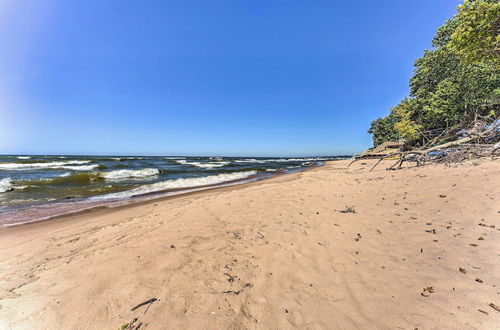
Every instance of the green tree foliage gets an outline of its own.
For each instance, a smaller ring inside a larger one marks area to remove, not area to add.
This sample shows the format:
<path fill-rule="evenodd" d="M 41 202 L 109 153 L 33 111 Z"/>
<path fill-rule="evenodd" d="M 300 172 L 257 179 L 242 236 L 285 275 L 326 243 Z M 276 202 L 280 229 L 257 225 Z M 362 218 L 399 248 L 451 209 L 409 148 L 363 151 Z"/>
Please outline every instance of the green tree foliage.
<path fill-rule="evenodd" d="M 471 64 L 483 61 L 488 61 L 495 62 L 497 66 L 500 65 L 500 2 L 497 0 L 464 0 L 463 4 L 458 6 L 455 18 L 457 22 L 456 26 L 450 37 L 449 47 L 459 55 L 464 64 Z"/>
<path fill-rule="evenodd" d="M 388 116 L 372 121 L 368 133 L 372 134 L 373 144 L 375 147 L 382 143 L 386 141 L 394 140 L 398 140 L 399 136 L 394 126 L 397 121 L 395 116 L 392 114 L 388 115 Z"/>
<path fill-rule="evenodd" d="M 416 139 L 419 135 L 422 127 L 412 119 L 413 111 L 416 105 L 415 99 L 405 98 L 399 105 L 391 109 L 391 113 L 396 119 L 394 126 L 394 128 L 398 134 L 398 135 L 407 140 L 411 140 Z"/>
<path fill-rule="evenodd" d="M 439 28 L 433 40 L 433 49 L 424 51 L 424 55 L 415 61 L 415 69 L 410 81 L 410 95 L 393 108 L 388 116 L 372 122 L 369 133 L 373 134 L 374 146 L 399 136 L 409 141 L 417 139 L 422 131 L 440 128 L 448 128 L 467 124 L 474 119 L 476 115 L 489 115 L 498 116 L 500 104 L 500 69 L 497 56 L 495 61 L 491 55 L 498 51 L 498 32 L 493 39 L 491 30 L 498 27 L 498 1 L 480 0 L 474 1 L 465 0 L 463 5 L 458 8 L 458 14 Z M 469 44 L 461 44 L 456 41 L 468 37 L 475 38 L 481 36 L 487 43 L 477 42 L 473 50 Z M 469 21 L 474 15 L 470 12 L 477 12 L 474 17 L 478 17 L 486 22 L 473 24 Z M 496 21 L 489 21 L 495 17 Z M 464 27 L 467 26 L 467 34 Z"/>

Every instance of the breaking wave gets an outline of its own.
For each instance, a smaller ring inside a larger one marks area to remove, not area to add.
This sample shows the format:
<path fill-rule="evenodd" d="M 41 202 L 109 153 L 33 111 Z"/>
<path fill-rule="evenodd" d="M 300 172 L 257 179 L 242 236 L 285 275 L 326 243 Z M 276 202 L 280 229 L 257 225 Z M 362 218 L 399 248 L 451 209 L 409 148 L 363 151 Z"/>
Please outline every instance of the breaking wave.
<path fill-rule="evenodd" d="M 92 197 L 91 199 L 103 200 L 104 199 L 119 199 L 156 192 L 174 189 L 187 188 L 192 188 L 202 186 L 213 185 L 231 181 L 244 179 L 257 174 L 257 171 L 247 171 L 245 172 L 239 172 L 201 177 L 193 178 L 181 178 L 145 185 L 129 190 L 122 192 Z"/>
<path fill-rule="evenodd" d="M 88 172 L 72 174 L 69 171 L 63 174 L 55 177 L 36 180 L 16 181 L 16 183 L 27 185 L 31 187 L 51 185 L 57 186 L 60 185 L 72 184 L 73 185 L 86 185 L 96 181 L 105 180 L 98 173 L 94 172 Z"/>
<path fill-rule="evenodd" d="M 266 163 L 275 162 L 279 163 L 288 162 L 303 162 L 320 161 L 329 160 L 326 158 L 282 158 L 280 159 L 249 159 L 237 160 L 234 162 L 241 163 Z"/>
<path fill-rule="evenodd" d="M 161 172 L 157 169 L 153 168 L 144 168 L 146 169 L 132 170 L 118 170 L 107 172 L 101 172 L 100 175 L 105 178 L 108 179 L 113 179 L 136 178 L 147 177 L 157 175 Z"/>
<path fill-rule="evenodd" d="M 102 181 L 106 179 L 118 179 L 131 178 L 146 177 L 156 175 L 160 173 L 158 169 L 154 169 L 131 170 L 119 170 L 107 172 L 88 172 L 71 174 L 70 172 L 67 172 L 55 177 L 37 180 L 15 181 L 18 183 L 31 186 L 62 185 L 70 184 L 73 185 L 85 185 L 93 182 Z"/>
<path fill-rule="evenodd" d="M 96 164 L 92 164 L 90 165 L 72 166 L 57 166 L 51 167 L 49 168 L 58 169 L 65 169 L 77 171 L 88 171 L 93 170 L 97 168 L 101 167 L 101 165 Z"/>
<path fill-rule="evenodd" d="M 100 166 L 96 164 L 81 166 L 74 166 L 72 165 L 86 164 L 90 163 L 90 160 L 68 160 L 70 161 L 46 162 L 41 161 L 36 162 L 32 162 L 26 161 L 27 162 L 7 163 L 0 163 L 0 170 L 25 170 L 45 168 L 48 169 L 55 169 L 62 168 L 60 169 L 83 170 L 90 170 Z"/>
<path fill-rule="evenodd" d="M 11 178 L 5 178 L 0 180 L 0 193 L 3 193 L 9 191 L 13 189 Z"/>
<path fill-rule="evenodd" d="M 0 193 L 8 192 L 10 191 L 17 190 L 21 190 L 26 188 L 29 186 L 23 185 L 16 185 L 14 181 L 10 178 L 9 177 L 0 180 Z"/>
<path fill-rule="evenodd" d="M 182 160 L 176 160 L 177 163 L 184 165 L 189 165 L 201 168 L 206 168 L 206 169 L 222 167 L 229 164 L 230 162 L 225 161 L 213 162 L 206 163 L 196 162 L 189 162 L 185 160 L 181 159 Z"/>

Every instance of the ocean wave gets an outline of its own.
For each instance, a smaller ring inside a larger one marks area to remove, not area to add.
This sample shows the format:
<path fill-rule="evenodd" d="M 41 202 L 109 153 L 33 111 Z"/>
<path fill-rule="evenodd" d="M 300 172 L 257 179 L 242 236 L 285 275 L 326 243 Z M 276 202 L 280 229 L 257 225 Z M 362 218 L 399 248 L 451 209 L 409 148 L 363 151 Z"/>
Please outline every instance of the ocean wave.
<path fill-rule="evenodd" d="M 126 191 L 104 195 L 91 197 L 91 199 L 97 200 L 110 199 L 117 199 L 128 198 L 133 196 L 174 189 L 191 188 L 202 186 L 213 185 L 231 181 L 244 179 L 257 174 L 257 171 L 248 171 L 244 172 L 235 172 L 227 174 L 223 174 L 193 178 L 181 178 L 145 185 Z"/>
<path fill-rule="evenodd" d="M 88 171 L 93 170 L 99 167 L 101 167 L 101 165 L 96 164 L 93 164 L 89 165 L 71 166 L 59 166 L 49 167 L 47 168 L 58 169 L 65 169 L 77 171 Z"/>
<path fill-rule="evenodd" d="M 198 173 L 203 172 L 212 175 L 224 173 L 232 173 L 250 171 L 265 172 L 266 168 L 262 167 L 252 166 L 242 166 L 236 169 L 228 167 L 224 168 L 207 169 L 207 171 L 202 171 L 195 167 L 187 169 L 182 168 L 176 169 L 161 169 L 160 172 L 161 174 L 170 175 L 183 174 Z"/>
<path fill-rule="evenodd" d="M 103 157 L 105 158 L 100 158 L 97 160 L 102 161 L 122 161 L 136 159 L 134 158 L 115 157 Z"/>
<path fill-rule="evenodd" d="M 16 181 L 15 183 L 18 184 L 28 185 L 29 187 L 33 187 L 51 185 L 56 186 L 68 184 L 77 185 L 85 185 L 89 184 L 93 182 L 105 180 L 96 172 L 87 172 L 71 174 L 69 171 L 61 175 L 49 178 L 46 178 L 35 180 Z"/>
<path fill-rule="evenodd" d="M 147 177 L 157 175 L 161 172 L 158 169 L 154 168 L 144 168 L 146 169 L 134 170 L 118 170 L 107 172 L 101 172 L 100 175 L 106 179 L 113 179 L 134 178 Z"/>
<path fill-rule="evenodd" d="M 83 185 L 98 181 L 110 179 L 110 180 L 115 179 L 132 178 L 145 177 L 155 175 L 161 173 L 156 169 L 144 169 L 142 170 L 121 170 L 106 172 L 85 172 L 75 173 L 67 172 L 57 176 L 35 180 L 25 180 L 17 181 L 14 183 L 32 186 L 49 185 L 54 185 L 54 186 L 67 184 L 78 185 Z"/>
<path fill-rule="evenodd" d="M 16 184 L 29 185 L 27 186 L 33 187 L 50 185 L 55 186 L 71 184 L 69 185 L 86 185 L 95 182 L 110 179 L 137 178 L 150 176 L 159 174 L 160 170 L 149 168 L 151 169 L 131 170 L 119 170 L 107 172 L 84 172 L 72 174 L 70 171 L 54 177 L 35 180 L 27 180 L 15 181 Z M 18 189 L 17 185 L 15 188 Z"/>
<path fill-rule="evenodd" d="M 13 190 L 12 182 L 11 178 L 5 178 L 0 180 L 0 193 L 2 193 Z"/>
<path fill-rule="evenodd" d="M 206 169 L 222 167 L 230 163 L 230 162 L 225 161 L 215 162 L 204 163 L 198 162 L 189 162 L 185 160 L 176 160 L 177 163 L 184 165 L 189 165 L 201 168 L 206 168 Z"/>
<path fill-rule="evenodd" d="M 25 185 L 17 185 L 11 178 L 7 177 L 8 178 L 1 179 L 0 182 L 0 193 L 8 192 L 10 191 L 17 190 L 21 190 L 29 187 Z"/>
<path fill-rule="evenodd" d="M 40 168 L 63 168 L 77 170 L 86 170 L 86 167 L 70 166 L 72 165 L 87 164 L 91 162 L 90 160 L 68 160 L 70 161 L 48 162 L 39 161 L 37 162 L 31 162 L 25 161 L 27 162 L 7 163 L 0 163 L 0 170 L 26 170 Z M 97 167 L 99 165 L 93 164 L 95 165 L 88 165 L 88 168 L 92 169 Z M 95 166 L 91 168 L 90 166 Z"/>
<path fill-rule="evenodd" d="M 276 162 L 280 163 L 287 162 L 303 162 L 316 161 L 320 161 L 329 160 L 326 158 L 282 158 L 278 159 L 249 159 L 237 160 L 234 162 L 241 163 L 265 163 Z"/>
<path fill-rule="evenodd" d="M 32 157 L 30 156 L 17 156 L 18 159 L 29 159 Z"/>

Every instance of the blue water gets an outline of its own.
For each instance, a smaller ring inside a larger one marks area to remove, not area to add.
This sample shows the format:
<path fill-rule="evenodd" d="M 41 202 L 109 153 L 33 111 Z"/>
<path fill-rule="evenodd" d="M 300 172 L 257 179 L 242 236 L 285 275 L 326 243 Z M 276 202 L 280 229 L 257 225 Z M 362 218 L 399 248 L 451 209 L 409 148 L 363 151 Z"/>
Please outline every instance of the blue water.
<path fill-rule="evenodd" d="M 265 177 L 278 173 L 305 168 L 322 161 L 338 159 L 342 157 L 284 158 L 190 157 L 174 156 L 62 156 L 8 155 L 0 157 L 0 213 L 54 204 L 71 203 L 86 201 L 90 202 L 123 200 L 138 196 L 165 191 L 189 189 L 201 186 L 211 186 L 253 178 Z"/>

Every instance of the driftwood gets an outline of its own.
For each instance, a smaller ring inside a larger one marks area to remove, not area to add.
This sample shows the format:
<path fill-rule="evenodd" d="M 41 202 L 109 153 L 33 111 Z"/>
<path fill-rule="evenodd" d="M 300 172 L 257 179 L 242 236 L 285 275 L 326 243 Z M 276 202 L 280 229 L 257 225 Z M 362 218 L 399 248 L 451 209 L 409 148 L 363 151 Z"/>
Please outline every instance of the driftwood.
<path fill-rule="evenodd" d="M 397 158 L 397 161 L 391 166 L 386 169 L 391 170 L 400 169 L 404 162 L 415 162 L 417 167 L 430 163 L 454 163 L 463 161 L 469 159 L 485 157 L 494 157 L 500 155 L 500 119 L 496 119 L 493 123 L 489 124 L 480 121 L 474 122 L 473 127 L 465 132 L 468 136 L 453 141 L 430 147 L 420 149 L 405 151 L 400 150 L 386 155 L 380 156 L 378 160 L 369 171 L 374 169 L 385 159 Z M 365 158 L 354 156 L 348 167 L 355 162 Z M 439 137 L 443 135 L 442 132 Z"/>

